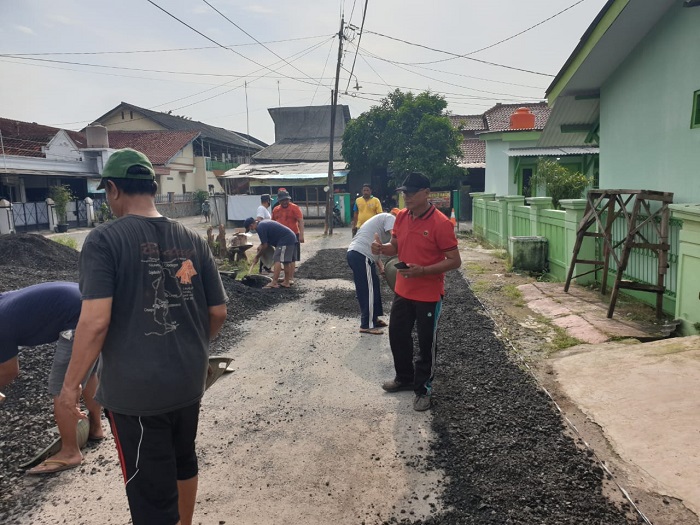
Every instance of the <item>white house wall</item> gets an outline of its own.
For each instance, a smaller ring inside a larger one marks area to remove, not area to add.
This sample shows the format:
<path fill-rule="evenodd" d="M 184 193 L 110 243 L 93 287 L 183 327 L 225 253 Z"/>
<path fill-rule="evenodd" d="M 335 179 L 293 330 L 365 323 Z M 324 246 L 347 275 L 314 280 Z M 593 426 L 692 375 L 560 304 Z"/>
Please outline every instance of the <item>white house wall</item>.
<path fill-rule="evenodd" d="M 518 186 L 515 180 L 514 171 L 516 163 L 515 158 L 508 157 L 506 153 L 511 147 L 523 148 L 534 147 L 537 145 L 537 140 L 529 141 L 524 141 L 508 142 L 498 139 L 491 139 L 486 142 L 485 192 L 499 195 L 514 195 L 518 193 Z"/>
<path fill-rule="evenodd" d="M 600 187 L 644 189 L 675 192 L 674 201 L 679 203 L 700 202 L 700 185 L 697 180 L 700 170 L 700 128 L 690 129 L 694 92 L 700 89 L 700 68 L 697 51 L 700 47 L 700 7 L 682 8 L 682 0 L 678 0 L 667 14 L 601 88 L 600 137 Z"/>

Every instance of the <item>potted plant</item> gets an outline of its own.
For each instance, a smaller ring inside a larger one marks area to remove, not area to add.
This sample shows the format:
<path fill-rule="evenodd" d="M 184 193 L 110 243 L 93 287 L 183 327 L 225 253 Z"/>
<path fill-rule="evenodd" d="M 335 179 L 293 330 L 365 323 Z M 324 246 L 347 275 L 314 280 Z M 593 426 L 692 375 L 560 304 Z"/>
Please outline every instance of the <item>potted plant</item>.
<path fill-rule="evenodd" d="M 69 186 L 65 185 L 60 186 L 54 186 L 50 188 L 50 198 L 53 200 L 58 221 L 57 230 L 60 233 L 64 233 L 68 230 L 67 209 L 68 204 L 73 198 L 73 196 Z"/>

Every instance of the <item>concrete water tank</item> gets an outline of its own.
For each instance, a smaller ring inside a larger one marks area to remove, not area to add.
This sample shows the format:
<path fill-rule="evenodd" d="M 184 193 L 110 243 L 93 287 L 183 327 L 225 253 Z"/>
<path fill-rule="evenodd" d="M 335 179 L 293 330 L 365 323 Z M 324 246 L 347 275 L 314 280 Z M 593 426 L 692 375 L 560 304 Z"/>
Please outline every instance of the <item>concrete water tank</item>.
<path fill-rule="evenodd" d="M 91 124 L 86 129 L 87 148 L 109 148 L 108 133 L 106 127 L 99 124 Z"/>
<path fill-rule="evenodd" d="M 513 268 L 515 269 L 538 273 L 542 273 L 546 270 L 548 255 L 548 240 L 546 237 L 534 236 L 511 236 L 509 239 L 509 252 L 511 255 Z"/>

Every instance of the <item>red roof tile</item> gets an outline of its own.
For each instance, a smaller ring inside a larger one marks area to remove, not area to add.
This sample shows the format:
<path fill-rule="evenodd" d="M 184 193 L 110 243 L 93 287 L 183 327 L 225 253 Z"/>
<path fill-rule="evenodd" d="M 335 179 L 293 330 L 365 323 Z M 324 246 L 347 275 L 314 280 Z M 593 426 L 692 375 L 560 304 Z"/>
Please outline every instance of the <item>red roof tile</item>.
<path fill-rule="evenodd" d="M 3 118 L 0 118 L 0 132 L 2 133 L 3 145 L 3 153 L 7 155 L 12 155 L 32 157 L 45 157 L 41 147 L 46 146 L 60 130 L 60 128 Z M 86 139 L 84 134 L 78 132 L 65 130 L 79 148 L 86 147 Z"/>
<path fill-rule="evenodd" d="M 486 142 L 477 138 L 464 139 L 460 145 L 462 163 L 466 164 L 485 163 L 485 158 Z"/>
<path fill-rule="evenodd" d="M 504 131 L 510 129 L 510 117 L 518 108 L 523 107 L 528 108 L 535 116 L 535 130 L 539 130 L 543 129 L 548 119 L 551 110 L 545 101 L 540 103 L 526 103 L 504 104 L 498 104 L 484 113 L 484 117 L 487 123 L 487 131 L 491 132 L 496 131 Z"/>
<path fill-rule="evenodd" d="M 108 136 L 110 148 L 118 149 L 127 148 L 132 148 L 145 154 L 151 161 L 153 165 L 164 165 L 180 151 L 201 134 L 197 131 L 109 131 Z"/>
<path fill-rule="evenodd" d="M 467 131 L 480 130 L 486 130 L 486 124 L 483 115 L 448 115 L 453 126 L 458 129 Z"/>

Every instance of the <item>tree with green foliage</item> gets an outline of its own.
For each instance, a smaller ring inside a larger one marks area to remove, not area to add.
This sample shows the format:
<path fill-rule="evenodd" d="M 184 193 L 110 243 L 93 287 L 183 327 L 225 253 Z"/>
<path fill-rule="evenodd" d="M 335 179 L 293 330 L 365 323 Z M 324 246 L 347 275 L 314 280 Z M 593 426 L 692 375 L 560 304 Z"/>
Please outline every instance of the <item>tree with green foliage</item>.
<path fill-rule="evenodd" d="M 453 127 L 448 117 L 444 115 L 447 104 L 443 97 L 426 92 L 415 95 L 410 92 L 404 93 L 397 89 L 366 112 L 349 122 L 344 133 L 341 153 L 353 172 L 367 175 L 379 171 L 385 172 L 397 186 L 409 172 L 419 171 L 428 175 L 435 186 L 453 184 L 465 171 L 457 166 L 460 151 L 461 133 Z"/>
<path fill-rule="evenodd" d="M 584 192 L 592 183 L 592 177 L 588 177 L 579 172 L 573 172 L 555 161 L 544 158 L 539 158 L 537 168 L 535 173 L 530 180 L 530 185 L 533 190 L 538 187 L 544 188 L 548 196 L 552 197 L 552 202 L 555 208 L 559 210 L 559 204 L 562 199 L 574 199 L 581 198 Z M 535 196 L 535 190 L 531 193 Z"/>
<path fill-rule="evenodd" d="M 53 200 L 56 213 L 59 224 L 68 224 L 67 213 L 67 208 L 70 201 L 74 199 L 70 186 L 66 185 L 60 185 L 58 186 L 53 186 L 49 188 L 49 197 Z"/>

